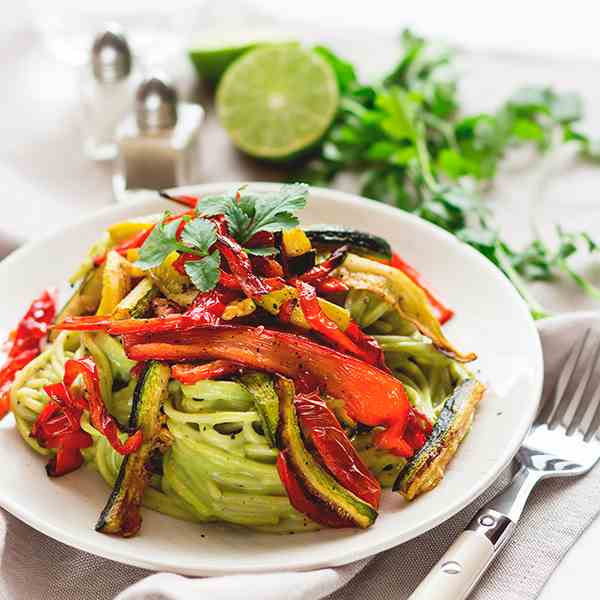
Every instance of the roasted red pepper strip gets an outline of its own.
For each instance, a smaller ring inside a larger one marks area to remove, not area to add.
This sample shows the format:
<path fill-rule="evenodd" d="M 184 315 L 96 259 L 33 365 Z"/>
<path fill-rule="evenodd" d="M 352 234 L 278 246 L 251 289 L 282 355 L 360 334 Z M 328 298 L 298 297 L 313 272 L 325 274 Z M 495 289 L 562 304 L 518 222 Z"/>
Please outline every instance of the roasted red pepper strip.
<path fill-rule="evenodd" d="M 228 302 L 232 300 L 234 296 L 229 292 L 224 293 L 214 289 L 210 291 L 198 294 L 184 315 L 185 318 L 192 319 L 195 323 L 214 325 L 218 324 Z"/>
<path fill-rule="evenodd" d="M 351 523 L 345 520 L 323 503 L 313 497 L 305 491 L 289 463 L 287 459 L 287 451 L 283 450 L 279 452 L 277 459 L 277 467 L 280 478 L 285 488 L 291 504 L 297 511 L 307 516 L 313 521 L 321 525 L 332 528 L 337 528 L 352 527 Z"/>
<path fill-rule="evenodd" d="M 370 472 L 360 457 L 333 413 L 321 398 L 317 392 L 296 394 L 294 404 L 304 436 L 312 445 L 327 469 L 342 486 L 372 506 L 377 509 L 379 505 L 381 494 L 381 487 L 379 482 Z"/>
<path fill-rule="evenodd" d="M 414 451 L 402 437 L 409 414 L 410 406 L 402 383 L 384 371 L 356 358 L 318 344 L 304 337 L 261 327 L 250 327 L 221 325 L 217 327 L 200 327 L 187 331 L 185 337 L 169 333 L 153 333 L 128 336 L 126 346 L 127 355 L 134 360 L 161 360 L 178 362 L 221 359 L 234 361 L 253 368 L 281 374 L 296 380 L 305 373 L 314 378 L 322 390 L 334 397 L 344 399 L 349 416 L 358 422 L 373 426 L 380 425 L 392 430 L 384 439 L 386 448 L 402 456 L 410 456 Z"/>
<path fill-rule="evenodd" d="M 282 277 L 284 273 L 281 264 L 274 259 L 269 257 L 257 256 L 251 256 L 251 263 L 254 269 L 262 276 L 271 278 Z"/>
<path fill-rule="evenodd" d="M 42 410 L 32 427 L 31 436 L 36 439 L 42 447 L 56 449 L 56 455 L 51 458 L 46 466 L 48 475 L 54 477 L 63 475 L 76 469 L 84 462 L 80 450 L 91 446 L 93 441 L 90 435 L 81 429 L 80 421 L 83 410 L 81 403 L 74 400 L 65 384 L 61 382 L 44 387 L 45 391 L 51 399 Z"/>
<path fill-rule="evenodd" d="M 106 409 L 100 390 L 98 369 L 95 362 L 90 357 L 76 360 L 68 360 L 65 364 L 64 384 L 69 388 L 80 374 L 84 381 L 87 394 L 87 403 L 90 414 L 90 419 L 93 426 L 105 436 L 113 448 L 122 455 L 130 454 L 138 450 L 142 442 L 142 431 L 140 430 L 129 436 L 126 442 L 122 443 L 119 438 L 119 429 L 116 422 Z"/>
<path fill-rule="evenodd" d="M 337 278 L 331 276 L 327 276 L 322 280 L 316 283 L 317 292 L 322 294 L 343 293 L 349 291 L 349 287 L 341 280 Z"/>
<path fill-rule="evenodd" d="M 0 420 L 10 411 L 10 395 L 9 391 L 5 391 L 0 397 Z"/>
<path fill-rule="evenodd" d="M 417 286 L 421 288 L 427 297 L 439 322 L 443 325 L 455 315 L 454 311 L 445 305 L 425 281 L 420 273 L 402 259 L 398 254 L 393 253 L 390 265 L 400 270 L 412 280 Z"/>
<path fill-rule="evenodd" d="M 172 267 L 178 272 L 183 275 L 187 275 L 185 269 L 185 264 L 188 262 L 192 262 L 202 260 L 203 257 L 194 254 L 188 253 L 183 253 L 178 256 L 178 258 L 172 263 Z"/>
<path fill-rule="evenodd" d="M 339 349 L 343 351 L 356 356 L 368 362 L 372 363 L 373 357 L 371 353 L 364 350 L 356 344 L 343 332 L 339 328 L 334 322 L 325 315 L 318 301 L 315 288 L 309 284 L 299 280 L 295 280 L 295 285 L 298 292 L 298 297 L 301 309 L 307 322 L 310 324 L 311 328 L 321 334 L 331 342 Z"/>
<path fill-rule="evenodd" d="M 273 233 L 265 231 L 261 231 L 256 233 L 253 237 L 248 240 L 245 245 L 249 248 L 264 247 L 273 247 L 275 244 L 275 237 Z"/>
<path fill-rule="evenodd" d="M 219 278 L 219 284 L 228 289 L 235 290 L 242 290 L 239 281 L 231 274 L 221 270 Z"/>
<path fill-rule="evenodd" d="M 347 245 L 335 249 L 329 257 L 302 275 L 298 276 L 298 279 L 315 285 L 329 276 L 331 272 L 343 263 L 349 248 Z"/>
<path fill-rule="evenodd" d="M 291 315 L 296 304 L 296 299 L 289 299 L 284 301 L 280 308 L 279 312 L 278 317 L 283 323 L 290 323 Z"/>
<path fill-rule="evenodd" d="M 227 291 L 212 290 L 211 292 L 199 293 L 187 311 L 182 314 L 171 314 L 164 317 L 141 319 L 134 319 L 112 320 L 104 316 L 68 317 L 54 328 L 58 329 L 78 331 L 104 331 L 112 335 L 122 335 L 132 333 L 157 332 L 167 332 L 183 331 L 201 325 L 214 325 L 219 323 L 220 317 L 225 309 L 227 303 L 236 297 Z"/>
<path fill-rule="evenodd" d="M 239 363 L 225 360 L 216 360 L 209 363 L 200 365 L 178 364 L 172 366 L 171 371 L 172 377 L 184 384 L 193 384 L 202 380 L 209 380 L 231 375 L 239 372 L 242 367 Z"/>
<path fill-rule="evenodd" d="M 8 413 L 10 406 L 10 388 L 17 372 L 23 368 L 41 352 L 41 345 L 47 334 L 50 325 L 55 318 L 56 310 L 55 296 L 46 290 L 32 303 L 14 331 L 6 362 L 0 368 L 0 420 Z"/>
<path fill-rule="evenodd" d="M 404 437 L 409 445 L 416 451 L 424 445 L 427 439 L 426 432 L 421 428 L 413 414 L 412 414 L 408 421 L 407 426 L 404 433 Z"/>
<path fill-rule="evenodd" d="M 389 370 L 385 362 L 385 356 L 383 351 L 376 340 L 371 336 L 365 333 L 358 325 L 355 321 L 351 321 L 345 331 L 345 333 L 361 350 L 369 355 L 369 362 L 387 371 Z"/>
<path fill-rule="evenodd" d="M 237 279 L 243 292 L 250 298 L 265 295 L 276 289 L 272 285 L 268 285 L 253 273 L 251 263 L 247 254 L 238 243 L 232 238 L 224 234 L 219 233 L 217 236 L 217 247 L 226 261 L 233 276 Z M 280 287 L 284 285 L 282 280 Z"/>
<path fill-rule="evenodd" d="M 198 197 L 189 196 L 185 195 L 180 195 L 174 196 L 163 191 L 160 191 L 159 194 L 162 197 L 167 199 L 178 203 L 191 208 L 196 208 L 199 201 Z"/>
<path fill-rule="evenodd" d="M 74 331 L 104 331 L 112 335 L 123 335 L 133 333 L 164 332 L 171 332 L 184 331 L 198 326 L 198 321 L 185 314 L 174 314 L 161 317 L 142 319 L 126 319 L 118 321 L 114 321 L 106 317 L 96 316 L 90 318 L 82 317 L 77 317 L 67 318 L 61 323 L 56 326 L 56 329 Z"/>

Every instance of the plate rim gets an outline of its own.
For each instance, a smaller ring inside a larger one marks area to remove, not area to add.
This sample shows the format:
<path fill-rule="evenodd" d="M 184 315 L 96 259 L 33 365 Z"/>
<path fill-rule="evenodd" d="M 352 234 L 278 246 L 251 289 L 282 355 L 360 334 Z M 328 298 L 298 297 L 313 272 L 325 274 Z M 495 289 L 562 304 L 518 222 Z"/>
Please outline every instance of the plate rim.
<path fill-rule="evenodd" d="M 471 259 L 479 262 L 516 301 L 515 305 L 527 318 L 529 333 L 535 347 L 535 363 L 532 367 L 531 401 L 526 404 L 528 410 L 520 421 L 520 427 L 514 430 L 495 466 L 466 489 L 460 499 L 444 510 L 439 511 L 435 517 L 423 521 L 397 537 L 391 536 L 349 551 L 344 552 L 343 548 L 332 557 L 295 560 L 294 564 L 283 564 L 279 567 L 216 568 L 199 566 L 191 569 L 170 567 L 156 561 L 141 559 L 123 553 L 117 548 L 107 550 L 98 548 L 94 543 L 62 531 L 5 497 L 0 486 L 0 504 L 9 512 L 35 529 L 61 542 L 89 553 L 126 564 L 155 571 L 164 571 L 192 575 L 217 575 L 285 571 L 306 571 L 320 568 L 341 566 L 370 556 L 405 543 L 443 523 L 462 510 L 487 489 L 513 459 L 535 416 L 542 392 L 543 380 L 543 359 L 541 343 L 536 326 L 524 301 L 500 270 L 493 267 L 487 258 L 443 229 L 412 214 L 354 193 L 310 185 L 309 193 L 360 206 L 369 205 L 380 212 L 380 216 L 387 214 L 396 219 L 404 220 L 419 228 L 428 230 L 438 238 L 445 239 L 456 247 L 458 251 L 470 255 Z M 112 204 L 92 212 L 69 224 L 55 227 L 34 241 L 26 243 L 0 262 L 0 275 L 23 255 L 43 246 L 50 240 L 84 225 L 91 224 L 106 215 L 137 208 L 142 209 L 144 205 L 154 203 L 157 199 L 154 192 L 150 191 L 143 197 L 126 203 Z M 247 184 L 257 190 L 271 191 L 280 188 L 281 183 L 255 181 L 245 182 L 226 181 L 190 185 L 170 189 L 169 193 L 196 194 L 201 195 L 221 192 Z"/>

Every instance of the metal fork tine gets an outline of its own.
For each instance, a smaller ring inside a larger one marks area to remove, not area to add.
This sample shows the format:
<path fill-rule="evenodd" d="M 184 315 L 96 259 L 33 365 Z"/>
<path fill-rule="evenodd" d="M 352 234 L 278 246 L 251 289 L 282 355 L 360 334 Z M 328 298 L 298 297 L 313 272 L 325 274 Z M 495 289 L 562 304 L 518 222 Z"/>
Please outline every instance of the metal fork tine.
<path fill-rule="evenodd" d="M 557 427 L 563 419 L 564 415 L 575 395 L 574 393 L 570 393 L 570 389 L 574 381 L 574 375 L 577 370 L 582 353 L 590 333 L 590 329 L 588 329 L 581 340 L 576 341 L 573 345 L 566 363 L 561 372 L 555 390 L 552 407 L 554 411 L 548 423 L 549 429 L 553 429 Z"/>
<path fill-rule="evenodd" d="M 600 385 L 598 385 L 594 391 L 590 404 L 596 407 L 593 415 L 589 425 L 585 433 L 584 438 L 586 442 L 596 435 L 600 426 Z"/>
<path fill-rule="evenodd" d="M 582 348 L 580 337 L 572 343 L 566 360 L 555 382 L 551 400 L 546 400 L 536 419 L 536 423 L 545 424 L 549 422 L 553 412 L 558 405 L 561 398 L 563 398 L 566 387 L 573 373 L 578 351 Z"/>
<path fill-rule="evenodd" d="M 588 354 L 593 357 L 589 360 L 579 383 L 572 402 L 578 402 L 577 408 L 567 428 L 567 435 L 572 435 L 577 429 L 581 423 L 590 405 L 591 400 L 594 395 L 591 388 L 593 379 L 592 375 L 600 357 L 600 338 L 595 341 L 595 346 L 592 352 Z"/>

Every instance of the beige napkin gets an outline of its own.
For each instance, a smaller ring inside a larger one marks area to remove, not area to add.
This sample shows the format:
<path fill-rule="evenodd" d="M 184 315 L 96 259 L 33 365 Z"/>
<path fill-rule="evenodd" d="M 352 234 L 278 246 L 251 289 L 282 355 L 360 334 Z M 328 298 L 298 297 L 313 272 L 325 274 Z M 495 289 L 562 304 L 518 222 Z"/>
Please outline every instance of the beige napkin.
<path fill-rule="evenodd" d="M 215 600 L 306 600 L 315 600 L 329 595 L 330 600 L 364 600 L 405 599 L 421 580 L 482 504 L 505 486 L 510 474 L 505 472 L 494 485 L 475 502 L 445 523 L 414 540 L 374 558 L 336 569 L 325 569 L 304 573 L 283 573 L 194 579 L 171 574 L 153 574 L 81 552 L 46 537 L 4 512 L 0 510 L 0 599 L 5 600 L 70 600 L 74 598 L 89 600 L 107 600 L 118 596 L 118 600 L 190 600 L 200 598 Z M 581 478 L 550 480 L 541 483 L 530 500 L 516 534 L 474 593 L 473 599 L 522 600 L 535 598 L 563 556 L 597 514 L 600 495 L 600 468 Z M 554 377 L 573 339 L 591 324 L 600 335 L 600 314 L 580 313 L 547 320 L 539 324 L 544 353 L 546 374 L 545 393 L 552 387 Z"/>

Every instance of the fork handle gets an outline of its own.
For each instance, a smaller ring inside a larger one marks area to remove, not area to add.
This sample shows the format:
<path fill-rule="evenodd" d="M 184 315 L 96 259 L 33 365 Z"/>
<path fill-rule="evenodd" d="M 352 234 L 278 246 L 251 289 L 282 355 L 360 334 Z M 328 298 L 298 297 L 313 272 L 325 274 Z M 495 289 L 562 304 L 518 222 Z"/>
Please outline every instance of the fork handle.
<path fill-rule="evenodd" d="M 495 556 L 510 537 L 517 524 L 506 516 L 490 508 L 483 508 L 475 516 L 467 527 L 437 563 L 411 596 L 409 600 L 462 600 L 467 597 Z"/>
<path fill-rule="evenodd" d="M 541 473 L 522 465 L 507 488 L 477 512 L 465 530 L 448 550 L 410 597 L 409 600 L 464 600 L 479 580 L 489 565 L 511 536 L 528 498 L 533 488 L 542 477 Z"/>

